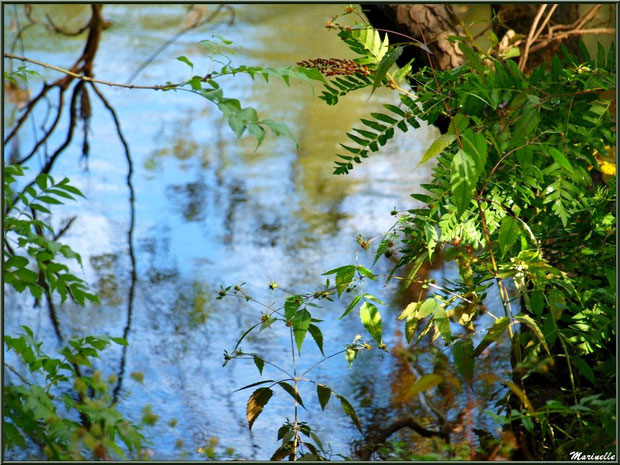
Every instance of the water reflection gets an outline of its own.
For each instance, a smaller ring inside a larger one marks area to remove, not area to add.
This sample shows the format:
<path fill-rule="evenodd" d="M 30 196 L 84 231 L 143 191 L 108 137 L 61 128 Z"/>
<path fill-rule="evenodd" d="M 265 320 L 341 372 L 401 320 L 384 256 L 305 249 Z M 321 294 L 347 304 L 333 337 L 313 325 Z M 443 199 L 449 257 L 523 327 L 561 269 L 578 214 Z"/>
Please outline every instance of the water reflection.
<path fill-rule="evenodd" d="M 221 367 L 223 350 L 233 348 L 241 332 L 259 319 L 261 309 L 240 301 L 213 300 L 220 285 L 245 283 L 250 294 L 267 303 L 280 301 L 284 295 L 271 293 L 267 285 L 272 279 L 289 288 L 310 291 L 322 284 L 321 272 L 354 261 L 357 253 L 362 263 L 372 264 L 372 252 L 360 251 L 355 241 L 358 233 L 370 238 L 388 229 L 394 220 L 388 211 L 413 207 L 410 196 L 429 175 L 428 170 L 413 170 L 434 133 L 426 128 L 409 132 L 344 178 L 331 175 L 334 155 L 346 131 L 393 96 L 379 92 L 369 102 L 367 94 L 353 93 L 336 107 L 329 107 L 302 84 L 263 83 L 243 76 L 223 83 L 227 94 L 259 109 L 262 117 L 287 122 L 301 147 L 298 152 L 291 141 L 269 137 L 257 151 L 253 139 L 238 140 L 206 100 L 177 93 L 144 93 L 101 89 L 117 112 L 131 150 L 135 204 L 128 194 L 127 159 L 113 122 L 100 102 L 92 102 L 90 174 L 82 173 L 70 154 L 80 154 L 79 143 L 57 162 L 54 172 L 69 176 L 88 196 L 88 201 L 63 207 L 59 214 L 80 216 L 65 238 L 84 258 L 84 273 L 101 295 L 103 306 L 81 309 L 69 304 L 60 307 L 58 316 L 68 336 L 97 332 L 127 336 L 131 345 L 125 350 L 113 350 L 105 360 L 107 371 L 121 373 L 117 392 L 128 417 L 138 419 L 145 404 L 151 404 L 160 421 L 146 433 L 154 445 L 156 459 L 201 458 L 194 451 L 215 436 L 220 437 L 220 452 L 232 445 L 239 457 L 265 459 L 278 447 L 274 427 L 293 415 L 288 399 L 276 395 L 249 433 L 245 416 L 247 394 L 232 391 L 259 378 L 251 361 Z M 321 27 L 341 7 L 333 5 L 235 5 L 236 23 L 226 26 L 223 22 L 187 32 L 147 66 L 136 81 L 159 82 L 186 79 L 188 68 L 174 59 L 185 54 L 198 64 L 204 50 L 195 44 L 217 32 L 235 41 L 235 63 L 289 65 L 306 58 L 350 55 L 337 36 Z M 407 352 L 399 345 L 398 301 L 384 312 L 384 332 L 392 353 L 372 352 L 361 355 L 351 370 L 342 356 L 313 370 L 313 375 L 353 401 L 364 424 L 378 428 L 401 414 L 415 412 L 429 428 L 436 419 L 420 402 L 400 392 L 408 380 L 435 369 L 442 357 Z M 137 63 L 186 25 L 188 9 L 180 5 L 106 5 L 103 11 L 114 27 L 105 31 L 96 64 L 97 78 L 131 76 Z M 361 437 L 337 405 L 330 404 L 324 413 L 314 404 L 304 416 L 333 445 L 334 451 L 350 455 L 350 444 Z M 24 34 L 25 53 L 52 63 L 70 63 L 84 38 L 51 38 L 35 27 Z M 324 320 L 325 353 L 336 352 L 357 333 L 365 332 L 358 317 L 337 320 L 343 305 L 329 302 L 316 316 Z M 275 363 L 290 366 L 286 332 L 276 329 L 250 335 L 244 342 L 245 350 L 258 350 Z M 48 317 L 24 303 L 4 316 L 8 333 L 23 323 L 37 328 L 37 334 L 50 338 Z M 42 18 L 48 11 L 59 24 L 72 17 L 71 28 L 80 24 L 85 6 L 34 6 L 33 13 Z M 301 365 L 310 367 L 320 356 L 317 349 L 305 345 Z M 372 283 L 367 290 L 390 302 L 395 291 Z M 387 273 L 392 263 L 382 258 L 377 265 L 379 273 Z M 303 386 L 302 397 L 312 399 L 316 395 L 311 386 Z M 447 385 L 444 408 L 454 404 Z M 127 374 L 143 372 L 143 384 Z"/>

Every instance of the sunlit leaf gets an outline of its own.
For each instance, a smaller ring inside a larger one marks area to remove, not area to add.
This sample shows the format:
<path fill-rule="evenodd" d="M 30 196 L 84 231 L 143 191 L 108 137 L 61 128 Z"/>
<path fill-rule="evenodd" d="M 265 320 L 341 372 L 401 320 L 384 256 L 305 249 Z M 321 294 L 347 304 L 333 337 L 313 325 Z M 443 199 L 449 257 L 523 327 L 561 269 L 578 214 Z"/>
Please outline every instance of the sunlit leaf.
<path fill-rule="evenodd" d="M 443 382 L 444 377 L 438 374 L 427 374 L 416 380 L 409 390 L 409 395 L 413 396 L 421 392 L 428 391 L 442 382 Z"/>
<path fill-rule="evenodd" d="M 257 418 L 263 410 L 265 405 L 267 404 L 273 393 L 270 388 L 259 388 L 251 395 L 248 401 L 246 410 L 246 414 L 250 431 Z"/>
<path fill-rule="evenodd" d="M 448 134 L 443 134 L 434 141 L 427 150 L 424 154 L 421 160 L 418 164 L 418 166 L 433 158 L 442 152 L 446 148 L 450 146 L 456 139 L 456 135 Z"/>
<path fill-rule="evenodd" d="M 475 188 L 477 179 L 477 172 L 475 159 L 462 150 L 459 150 L 453 158 L 451 166 L 451 175 L 450 182 L 452 195 L 451 198 L 452 202 L 457 208 L 460 215 L 467 209 L 473 198 Z"/>
<path fill-rule="evenodd" d="M 292 325 L 294 336 L 298 350 L 300 353 L 302 344 L 309 327 L 311 323 L 311 314 L 305 309 L 297 312 L 294 317 L 292 321 Z"/>
<path fill-rule="evenodd" d="M 517 240 L 520 236 L 521 230 L 518 222 L 510 216 L 507 216 L 502 219 L 500 227 L 498 236 L 499 246 L 503 257 L 510 248 Z"/>
<path fill-rule="evenodd" d="M 505 317 L 499 317 L 489 329 L 487 333 L 483 339 L 475 349 L 472 356 L 476 357 L 479 356 L 487 347 L 498 340 L 502 336 L 507 328 L 510 322 L 509 318 Z"/>
<path fill-rule="evenodd" d="M 373 338 L 379 345 L 382 341 L 382 323 L 381 316 L 376 306 L 368 302 L 364 302 L 360 308 L 360 317 L 363 324 L 369 333 Z"/>
<path fill-rule="evenodd" d="M 529 327 L 541 343 L 548 354 L 551 355 L 550 351 L 548 347 L 544 336 L 542 332 L 535 321 L 528 315 L 524 314 L 519 314 L 515 316 L 516 320 L 525 325 Z"/>

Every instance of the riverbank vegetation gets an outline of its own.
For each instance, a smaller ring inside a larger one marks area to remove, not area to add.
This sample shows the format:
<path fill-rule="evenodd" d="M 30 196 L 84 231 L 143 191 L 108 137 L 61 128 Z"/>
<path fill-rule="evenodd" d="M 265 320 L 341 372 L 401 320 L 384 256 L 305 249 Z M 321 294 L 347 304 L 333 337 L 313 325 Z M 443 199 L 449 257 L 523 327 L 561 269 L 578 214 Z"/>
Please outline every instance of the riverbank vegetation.
<path fill-rule="evenodd" d="M 443 70 L 433 64 L 436 50 L 420 30 L 421 39 L 400 33 L 399 43 L 368 24 L 357 7 L 349 6 L 325 25 L 353 51 L 355 58 L 302 57 L 289 67 L 234 66 L 224 48 L 231 43 L 221 36 L 204 43 L 222 65 L 206 75 L 194 67 L 193 57 L 179 57 L 192 75 L 184 82 L 142 87 L 151 91 L 190 92 L 214 105 L 238 138 L 248 135 L 260 146 L 268 134 L 296 139 L 285 123 L 259 117 L 259 112 L 226 95 L 217 79 L 230 75 L 308 83 L 327 105 L 336 105 L 351 92 L 390 89 L 397 101 L 367 115 L 345 134 L 330 170 L 340 177 L 374 161 L 372 156 L 405 132 L 445 121 L 445 130 L 428 148 L 417 165 L 432 164 L 432 178 L 412 197 L 420 205 L 403 212 L 385 212 L 396 217 L 393 228 L 376 236 L 351 238 L 360 246 L 355 261 L 324 272 L 311 292 L 282 288 L 277 282 L 268 283 L 275 303 L 257 300 L 242 282 L 220 287 L 215 299 L 259 308 L 256 318 L 239 331 L 238 343 L 224 352 L 224 366 L 244 360 L 254 364 L 258 375 L 238 390 L 248 392 L 246 419 L 251 430 L 276 396 L 290 403 L 290 417 L 272 429 L 279 444 L 270 460 L 388 459 L 519 460 L 566 460 L 572 451 L 597 454 L 616 454 L 616 309 L 615 45 L 591 50 L 580 41 L 561 47 L 551 60 L 529 68 L 527 62 L 540 17 L 532 26 L 533 36 L 507 47 L 503 39 L 490 34 L 490 46 L 484 49 L 466 32 L 444 38 L 457 49 L 463 64 Z M 30 327 L 20 335 L 4 335 L 5 350 L 17 355 L 23 366 L 4 365 L 16 377 L 3 386 L 5 451 L 38 447 L 49 459 L 145 458 L 142 430 L 156 421 L 156 412 L 145 411 L 140 424 L 129 421 L 119 412 L 118 379 L 103 380 L 90 361 L 112 342 L 126 347 L 127 339 L 96 335 L 70 340 L 57 357 L 43 353 Z M 29 153 L 4 166 L 4 286 L 46 302 L 54 319 L 53 295 L 82 304 L 99 301 L 86 283 L 71 272 L 66 260 L 80 261 L 80 255 L 58 241 L 64 230 L 56 231 L 38 216 L 53 214 L 53 206 L 83 194 L 66 179 L 58 181 L 48 174 L 64 146 L 56 150 L 30 184 L 20 181 L 25 171 L 20 167 L 57 128 L 54 122 Z M 399 417 L 372 431 L 360 420 L 353 402 L 341 394 L 343 386 L 330 386 L 312 377 L 314 368 L 343 357 L 353 367 L 367 350 L 392 354 L 402 366 Z M 31 109 L 53 88 L 59 89 L 58 118 L 63 107 L 63 95 L 73 84 L 67 145 L 71 140 L 78 115 L 88 127 L 89 92 L 95 93 L 113 118 L 129 164 L 128 186 L 133 195 L 130 154 L 116 113 L 97 86 L 128 86 L 94 79 L 91 66 L 105 22 L 96 5 L 85 52 L 70 70 L 5 52 L 5 60 L 22 60 L 28 65 L 4 76 L 9 85 L 23 85 L 36 65 L 58 70 L 63 76 L 26 103 L 21 116 L 5 138 L 5 144 L 21 129 Z M 320 419 L 305 412 L 311 402 L 323 409 L 335 402 L 360 432 L 360 440 L 347 451 L 335 451 L 316 432 Z M 383 330 L 388 304 L 365 289 L 370 281 L 414 294 L 397 316 L 403 337 L 397 348 L 385 345 Z M 366 332 L 337 341 L 343 350 L 326 354 L 322 315 L 337 308 L 341 319 L 359 318 Z M 290 355 L 289 365 L 274 362 L 257 347 L 243 350 L 251 335 L 255 333 L 290 335 L 281 351 Z M 437 282 L 424 271 L 439 260 L 457 269 L 454 279 Z M 398 59 L 413 48 L 428 59 L 422 66 L 411 61 L 397 67 Z M 403 413 L 416 401 L 428 412 L 424 421 Z M 483 420 L 474 417 L 476 396 L 488 394 Z M 393 263 L 388 274 L 378 271 L 377 262 L 387 259 Z M 311 343 L 321 352 L 317 359 L 303 358 Z M 503 358 L 507 371 L 498 371 L 489 360 Z M 262 377 L 266 366 L 281 377 Z M 212 448 L 201 448 L 206 457 L 217 458 Z M 415 440 L 405 442 L 404 430 L 412 430 Z M 312 396 L 302 395 L 302 385 L 312 387 Z M 129 244 L 133 237 L 134 213 L 132 209 Z M 84 131 L 84 147 L 88 151 L 88 130 Z"/>

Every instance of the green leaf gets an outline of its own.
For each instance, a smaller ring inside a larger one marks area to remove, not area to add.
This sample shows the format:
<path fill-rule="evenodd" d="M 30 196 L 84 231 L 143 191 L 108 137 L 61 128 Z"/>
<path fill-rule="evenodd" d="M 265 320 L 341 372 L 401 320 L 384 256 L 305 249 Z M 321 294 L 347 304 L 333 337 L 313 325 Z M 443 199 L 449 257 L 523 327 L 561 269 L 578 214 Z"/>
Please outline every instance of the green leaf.
<path fill-rule="evenodd" d="M 49 196 L 44 196 L 42 195 L 37 197 L 37 200 L 39 200 L 47 204 L 58 205 L 59 205 L 64 203 L 54 198 Z"/>
<path fill-rule="evenodd" d="M 373 295 L 367 293 L 363 295 L 365 299 L 373 301 L 381 305 L 387 305 L 387 304 L 378 298 Z"/>
<path fill-rule="evenodd" d="M 484 136 L 481 134 L 473 132 L 471 129 L 468 129 L 463 132 L 461 140 L 465 151 L 475 159 L 478 176 L 484 171 L 487 159 L 487 142 Z"/>
<path fill-rule="evenodd" d="M 258 116 L 257 111 L 253 108 L 249 107 L 243 109 L 237 113 L 243 120 L 244 122 L 249 123 L 258 123 Z"/>
<path fill-rule="evenodd" d="M 424 225 L 424 230 L 429 261 L 432 261 L 434 251 L 437 244 L 438 237 L 436 227 L 431 223 L 427 221 Z"/>
<path fill-rule="evenodd" d="M 411 395 L 415 395 L 421 392 L 425 392 L 443 382 L 443 377 L 438 374 L 426 374 L 419 379 L 410 387 L 409 392 Z"/>
<path fill-rule="evenodd" d="M 278 382 L 277 384 L 279 385 L 305 409 L 305 407 L 301 398 L 298 392 L 295 392 L 295 391 L 294 387 L 289 384 L 285 382 Z"/>
<path fill-rule="evenodd" d="M 327 81 L 320 71 L 316 68 L 309 68 L 299 67 L 295 69 L 307 77 L 311 80 L 321 81 L 319 82 L 327 83 Z"/>
<path fill-rule="evenodd" d="M 544 307 L 544 295 L 541 291 L 537 291 L 537 290 L 532 292 L 529 299 L 530 303 L 531 309 L 536 316 L 541 317 Z"/>
<path fill-rule="evenodd" d="M 265 380 L 253 383 L 242 387 L 237 389 L 234 391 L 232 392 L 237 392 L 243 390 L 259 385 L 267 383 L 271 383 L 275 381 L 273 380 L 269 379 L 271 380 Z"/>
<path fill-rule="evenodd" d="M 418 323 L 418 319 L 414 317 L 412 317 L 407 319 L 405 326 L 405 332 L 406 340 L 408 344 L 412 341 L 414 335 L 417 328 Z"/>
<path fill-rule="evenodd" d="M 517 57 L 521 55 L 520 48 L 518 47 L 513 47 L 509 49 L 503 54 L 503 58 L 506 60 L 512 58 Z"/>
<path fill-rule="evenodd" d="M 29 263 L 29 260 L 25 257 L 17 255 L 13 255 L 5 261 L 5 270 L 12 267 L 22 268 L 26 267 Z M 5 252 L 5 257 L 9 254 Z"/>
<path fill-rule="evenodd" d="M 250 431 L 254 423 L 257 418 L 263 410 L 265 405 L 266 405 L 273 394 L 272 390 L 268 388 L 259 388 L 251 395 L 248 401 L 246 410 L 246 414 Z"/>
<path fill-rule="evenodd" d="M 299 295 L 294 295 L 287 298 L 284 305 L 285 312 L 285 316 L 286 320 L 291 320 L 294 316 L 304 299 Z"/>
<path fill-rule="evenodd" d="M 45 190 L 47 187 L 47 182 L 48 176 L 44 173 L 40 173 L 35 180 L 36 184 L 38 185 L 41 190 Z"/>
<path fill-rule="evenodd" d="M 350 347 L 348 347 L 345 352 L 345 357 L 349 365 L 350 369 L 352 368 L 352 364 L 357 355 L 358 351 L 357 349 Z"/>
<path fill-rule="evenodd" d="M 554 161 L 563 169 L 567 171 L 572 174 L 576 174 L 575 173 L 574 169 L 566 157 L 563 153 L 553 147 L 548 147 L 549 154 L 553 157 Z"/>
<path fill-rule="evenodd" d="M 459 48 L 463 53 L 472 67 L 481 74 L 484 74 L 485 66 L 477 53 L 475 52 L 463 42 L 459 42 Z"/>
<path fill-rule="evenodd" d="M 33 283 L 37 281 L 38 279 L 38 274 L 35 272 L 29 269 L 25 268 L 19 268 L 14 271 L 14 274 L 20 279 L 25 282 L 29 283 Z"/>
<path fill-rule="evenodd" d="M 229 125 L 239 139 L 242 136 L 246 128 L 246 125 L 242 119 L 238 116 L 234 114 L 233 114 L 228 117 L 228 121 Z"/>
<path fill-rule="evenodd" d="M 551 354 L 544 336 L 542 332 L 535 321 L 528 315 L 524 314 L 515 315 L 515 319 L 521 323 L 529 327 L 541 343 L 548 354 L 551 356 Z"/>
<path fill-rule="evenodd" d="M 360 265 L 357 268 L 360 273 L 365 276 L 372 280 L 376 281 L 378 280 L 372 272 L 368 269 Z"/>
<path fill-rule="evenodd" d="M 499 246 L 503 257 L 508 249 L 517 241 L 521 234 L 521 230 L 519 224 L 515 219 L 510 216 L 507 216 L 502 219 L 500 227 L 498 236 Z"/>
<path fill-rule="evenodd" d="M 192 70 L 194 66 L 193 64 L 187 57 L 183 56 L 180 56 L 176 58 L 177 60 L 182 62 L 186 64 L 192 68 Z"/>
<path fill-rule="evenodd" d="M 295 142 L 296 146 L 299 147 L 294 136 L 286 124 L 282 123 L 278 123 L 269 119 L 260 121 L 263 125 L 269 127 L 273 133 L 277 136 L 283 136 L 288 138 Z"/>
<path fill-rule="evenodd" d="M 361 299 L 362 297 L 361 295 L 357 295 L 351 302 L 347 307 L 343 314 L 338 318 L 341 319 L 351 312 L 355 307 Z"/>
<path fill-rule="evenodd" d="M 515 146 L 521 145 L 534 131 L 537 128 L 540 121 L 540 116 L 537 110 L 529 100 L 514 124 L 514 130 L 512 131 L 511 144 Z"/>
<path fill-rule="evenodd" d="M 395 72 L 393 76 L 394 80 L 397 84 L 400 84 L 405 77 L 410 73 L 414 59 L 412 58 L 406 65 L 400 68 Z"/>
<path fill-rule="evenodd" d="M 323 336 L 321 331 L 318 326 L 314 325 L 311 324 L 308 329 L 315 342 L 323 355 L 324 355 L 323 348 Z"/>
<path fill-rule="evenodd" d="M 473 344 L 472 339 L 469 338 L 465 339 L 459 339 L 452 347 L 452 352 L 455 365 L 460 375 L 461 375 L 470 385 L 473 379 L 474 365 Z"/>
<path fill-rule="evenodd" d="M 438 155 L 446 148 L 450 146 L 456 139 L 456 135 L 448 134 L 443 134 L 435 140 L 427 150 L 420 161 L 417 166 L 419 166 Z"/>
<path fill-rule="evenodd" d="M 477 170 L 475 160 L 468 154 L 462 150 L 459 150 L 452 160 L 451 169 L 451 175 L 450 182 L 452 195 L 451 199 L 453 204 L 457 207 L 457 210 L 461 216 L 467 209 L 472 201 L 477 180 Z"/>
<path fill-rule="evenodd" d="M 374 74 L 374 80 L 371 92 L 371 96 L 379 85 L 380 85 L 383 79 L 386 75 L 389 70 L 395 63 L 397 59 L 402 53 L 403 47 L 399 46 L 387 52 L 383 57 L 377 67 Z"/>
<path fill-rule="evenodd" d="M 561 71 L 562 67 L 561 61 L 557 54 L 554 54 L 552 61 L 551 71 L 553 80 L 557 80 L 558 76 Z"/>
<path fill-rule="evenodd" d="M 478 357 L 487 347 L 498 340 L 504 333 L 508 326 L 510 322 L 509 318 L 505 317 L 501 317 L 496 320 L 480 343 L 475 349 L 473 353 L 473 357 Z"/>
<path fill-rule="evenodd" d="M 439 305 L 437 305 L 434 310 L 434 314 L 435 324 L 440 333 L 446 342 L 451 342 L 452 336 L 451 338 L 450 322 L 445 311 L 443 307 Z"/>
<path fill-rule="evenodd" d="M 416 315 L 417 310 L 420 305 L 420 302 L 410 302 L 397 318 L 398 320 L 409 319 L 415 317 Z"/>
<path fill-rule="evenodd" d="M 324 410 L 329 401 L 331 394 L 331 389 L 321 384 L 317 384 L 317 393 L 320 405 L 321 405 L 322 410 Z"/>
<path fill-rule="evenodd" d="M 572 356 L 571 359 L 578 369 L 581 374 L 589 380 L 592 384 L 596 384 L 596 378 L 594 373 L 591 367 L 581 358 L 576 356 Z"/>
<path fill-rule="evenodd" d="M 424 318 L 429 315 L 435 312 L 436 308 L 441 308 L 437 300 L 433 298 L 429 298 L 422 303 L 416 316 L 418 318 Z"/>
<path fill-rule="evenodd" d="M 359 431 L 362 432 L 362 428 L 357 415 L 355 411 L 347 399 L 340 395 L 335 394 L 340 402 L 344 412 L 348 416 L 349 416 Z"/>
<path fill-rule="evenodd" d="M 352 265 L 346 266 L 339 269 L 336 275 L 336 283 L 338 296 L 339 298 L 344 291 L 352 281 L 355 275 L 356 267 Z M 329 274 L 328 272 L 324 274 Z"/>
<path fill-rule="evenodd" d="M 249 123 L 247 128 L 249 132 L 252 136 L 254 136 L 257 141 L 257 148 L 261 145 L 264 139 L 265 135 L 265 131 L 259 124 L 251 123 Z"/>
<path fill-rule="evenodd" d="M 372 337 L 374 338 L 376 342 L 380 344 L 382 341 L 382 323 L 381 316 L 375 305 L 367 302 L 364 302 L 360 308 L 360 317 L 363 324 Z"/>
<path fill-rule="evenodd" d="M 264 360 L 259 357 L 258 355 L 254 354 L 253 355 L 253 360 L 260 374 L 262 375 L 262 373 L 264 366 Z"/>
<path fill-rule="evenodd" d="M 601 68 L 605 68 L 606 60 L 606 55 L 605 50 L 601 43 L 597 41 L 597 67 Z"/>
<path fill-rule="evenodd" d="M 297 312 L 294 317 L 292 321 L 292 325 L 294 336 L 299 353 L 300 353 L 301 347 L 306 334 L 311 323 L 311 314 L 305 309 Z"/>

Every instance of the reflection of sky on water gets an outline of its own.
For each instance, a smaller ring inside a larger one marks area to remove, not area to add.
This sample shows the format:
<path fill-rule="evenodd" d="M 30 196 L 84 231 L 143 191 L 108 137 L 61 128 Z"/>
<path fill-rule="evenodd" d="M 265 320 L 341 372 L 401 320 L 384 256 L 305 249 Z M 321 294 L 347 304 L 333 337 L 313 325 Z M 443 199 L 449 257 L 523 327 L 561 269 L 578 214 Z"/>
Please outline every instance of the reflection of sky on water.
<path fill-rule="evenodd" d="M 156 459 L 180 458 L 174 442 L 180 437 L 186 445 L 181 449 L 193 452 L 212 436 L 219 436 L 222 447 L 233 446 L 241 457 L 264 459 L 276 448 L 276 426 L 292 415 L 288 395 L 277 392 L 249 434 L 244 415 L 248 392 L 232 393 L 234 389 L 259 379 L 252 362 L 234 362 L 222 369 L 222 352 L 233 348 L 242 330 L 257 321 L 260 309 L 234 299 L 214 300 L 218 286 L 244 283 L 248 293 L 266 303 L 281 302 L 284 294 L 270 293 L 266 285 L 273 280 L 287 288 L 309 293 L 324 281 L 321 272 L 356 261 L 369 266 L 375 256 L 358 248 L 355 236 L 373 237 L 393 226 L 392 209 L 405 210 L 415 205 L 409 194 L 428 178 L 427 168 L 414 169 L 434 131 L 412 129 L 344 177 L 331 176 L 334 155 L 345 134 L 357 120 L 390 100 L 385 91 L 367 102 L 367 95 L 353 94 L 334 108 L 315 98 L 306 85 L 254 82 L 246 76 L 223 81 L 226 94 L 258 109 L 261 116 L 287 122 L 301 145 L 297 154 L 293 142 L 268 136 L 258 151 L 252 139 L 238 141 L 208 101 L 183 92 L 130 91 L 100 87 L 115 108 L 131 148 L 134 167 L 133 184 L 136 192 L 134 244 L 138 277 L 124 385 L 123 411 L 136 420 L 147 402 L 160 417 L 159 423 L 147 432 L 155 445 Z M 129 268 L 126 243 L 129 214 L 126 161 L 110 115 L 91 92 L 93 111 L 88 172 L 79 169 L 81 139 L 77 130 L 74 143 L 54 166 L 53 175 L 68 177 L 88 198 L 55 210 L 55 222 L 64 216 L 79 215 L 63 239 L 83 255 L 85 277 L 94 284 L 106 277 L 113 298 L 104 298 L 102 307 L 77 308 L 69 304 L 59 309 L 64 334 L 78 335 L 99 332 L 121 335 L 125 323 Z M 205 27 L 185 35 L 166 50 L 136 80 L 137 84 L 186 80 L 189 68 L 174 58 L 186 54 L 195 64 L 197 73 L 206 66 L 205 49 L 195 44 L 213 33 L 223 34 L 238 46 L 235 63 L 289 65 L 302 58 L 343 55 L 348 53 L 337 37 L 321 27 L 337 5 L 237 6 L 235 26 L 220 25 L 212 31 Z M 96 62 L 96 77 L 122 82 L 152 50 L 173 35 L 183 22 L 185 11 L 182 6 L 138 6 L 106 5 L 102 12 L 115 26 L 105 31 Z M 314 377 L 362 406 L 358 413 L 366 422 L 389 411 L 391 374 L 394 367 L 390 355 L 374 352 L 362 354 L 350 371 L 342 355 L 313 370 Z M 309 410 L 301 415 L 340 453 L 349 454 L 349 444 L 360 436 L 333 400 L 323 414 L 318 409 L 312 384 L 300 388 Z M 329 303 L 312 315 L 324 320 L 325 354 L 341 350 L 363 327 L 354 315 L 337 323 L 345 304 Z M 247 351 L 259 350 L 268 359 L 289 367 L 288 333 L 279 328 L 248 336 L 242 346 Z M 7 334 L 23 323 L 50 337 L 45 344 L 55 346 L 45 309 L 18 308 L 13 297 L 8 298 L 5 319 Z M 73 61 L 80 41 L 72 40 L 71 53 L 49 47 L 41 38 L 26 40 L 27 56 L 59 64 Z M 400 308 L 383 309 L 385 342 L 392 343 Z M 310 367 L 320 355 L 310 339 L 306 340 L 300 366 Z M 363 289 L 391 302 L 394 289 L 371 283 Z M 107 372 L 116 370 L 121 350 L 109 350 Z M 146 383 L 139 385 L 126 375 L 134 371 L 144 371 Z M 389 273 L 390 263 L 380 259 L 376 269 L 381 273 Z M 63 120 L 53 148 L 61 140 L 68 121 Z M 279 376 L 266 365 L 264 377 Z M 174 429 L 166 424 L 174 417 L 180 421 Z"/>

